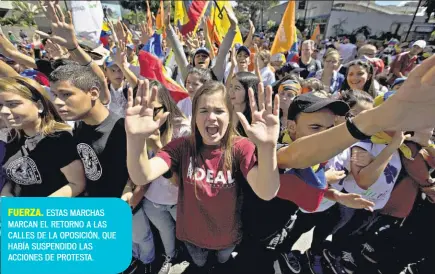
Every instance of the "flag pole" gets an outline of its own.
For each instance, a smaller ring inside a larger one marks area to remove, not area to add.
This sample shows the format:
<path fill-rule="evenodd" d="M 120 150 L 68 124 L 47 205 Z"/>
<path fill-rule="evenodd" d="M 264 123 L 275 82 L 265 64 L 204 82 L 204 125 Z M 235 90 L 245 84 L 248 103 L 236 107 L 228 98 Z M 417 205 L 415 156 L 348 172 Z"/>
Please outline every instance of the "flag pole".
<path fill-rule="evenodd" d="M 410 32 L 413 26 L 417 13 L 421 4 L 422 0 L 420 0 L 418 4 L 414 14 L 413 17 L 412 21 L 409 28 L 405 38 L 404 42 L 406 42 Z"/>

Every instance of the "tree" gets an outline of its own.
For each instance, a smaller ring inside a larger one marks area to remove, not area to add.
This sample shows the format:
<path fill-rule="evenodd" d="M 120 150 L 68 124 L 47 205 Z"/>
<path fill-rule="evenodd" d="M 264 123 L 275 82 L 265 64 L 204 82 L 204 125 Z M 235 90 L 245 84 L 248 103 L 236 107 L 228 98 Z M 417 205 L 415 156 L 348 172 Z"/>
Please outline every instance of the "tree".
<path fill-rule="evenodd" d="M 426 18 L 426 23 L 428 23 L 433 12 L 435 12 L 435 0 L 425 0 L 422 6 L 427 8 L 426 10 L 427 20 Z"/>
<path fill-rule="evenodd" d="M 147 9 L 147 5 L 145 0 L 121 0 L 120 2 L 121 6 L 125 9 L 128 9 L 135 12 L 141 11 L 145 13 Z M 151 11 L 156 15 L 160 6 L 160 1 L 158 0 L 150 0 L 149 3 Z M 165 10 L 166 12 L 168 9 L 170 3 L 172 7 L 172 10 L 174 10 L 174 5 L 175 5 L 174 1 L 169 1 L 165 0 L 167 1 L 163 1 Z"/>
<path fill-rule="evenodd" d="M 238 0 L 237 5 L 235 9 L 241 14 L 249 15 L 250 20 L 255 24 L 253 25 L 259 26 L 260 24 L 260 20 L 257 20 L 259 14 L 260 16 L 262 12 L 266 12 L 268 8 L 274 6 L 280 2 L 275 0 L 270 1 L 260 0 L 262 1 L 244 0 Z"/>
<path fill-rule="evenodd" d="M 21 25 L 26 26 L 31 26 L 36 24 L 34 19 L 36 14 L 42 12 L 42 8 L 38 5 L 36 5 L 29 3 L 21 1 L 14 1 L 13 0 L 12 5 L 14 8 L 14 16 L 18 16 L 18 21 Z"/>

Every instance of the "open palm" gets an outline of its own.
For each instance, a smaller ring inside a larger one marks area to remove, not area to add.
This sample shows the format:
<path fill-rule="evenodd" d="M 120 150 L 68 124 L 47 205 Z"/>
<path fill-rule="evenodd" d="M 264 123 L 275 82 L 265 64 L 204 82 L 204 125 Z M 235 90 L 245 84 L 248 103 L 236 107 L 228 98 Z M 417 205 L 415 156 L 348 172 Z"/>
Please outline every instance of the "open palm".
<path fill-rule="evenodd" d="M 66 22 L 65 17 L 59 5 L 54 1 L 45 1 L 44 4 L 41 4 L 43 11 L 47 18 L 52 21 L 51 26 L 52 34 L 50 35 L 44 32 L 40 31 L 34 31 L 42 37 L 48 38 L 52 41 L 68 49 L 72 49 L 78 46 L 78 42 L 75 33 L 74 27 L 72 23 Z M 71 22 L 72 19 L 71 12 L 68 12 L 69 18 Z"/>
<path fill-rule="evenodd" d="M 125 125 L 126 133 L 130 135 L 142 136 L 147 138 L 153 134 L 165 121 L 170 112 L 164 112 L 161 118 L 154 120 L 154 108 L 151 103 L 157 99 L 157 87 L 153 87 L 150 91 L 149 80 L 139 81 L 136 97 L 133 99 L 133 91 L 129 88 L 128 97 L 128 103 L 125 120 Z"/>
<path fill-rule="evenodd" d="M 415 131 L 433 127 L 435 115 L 435 55 L 424 61 L 410 73 L 407 79 L 394 96 L 391 97 L 378 107 L 387 114 L 388 120 L 383 127 L 388 130 L 392 130 Z"/>
<path fill-rule="evenodd" d="M 248 90 L 249 99 L 252 116 L 251 124 L 250 125 L 243 113 L 237 112 L 240 121 L 249 139 L 253 141 L 257 146 L 271 144 L 276 145 L 279 135 L 280 126 L 279 123 L 279 98 L 276 94 L 274 102 L 272 105 L 272 94 L 273 92 L 271 86 L 267 86 L 266 91 L 266 96 L 264 96 L 264 87 L 261 82 L 258 86 L 258 107 L 254 95 L 252 88 Z"/>

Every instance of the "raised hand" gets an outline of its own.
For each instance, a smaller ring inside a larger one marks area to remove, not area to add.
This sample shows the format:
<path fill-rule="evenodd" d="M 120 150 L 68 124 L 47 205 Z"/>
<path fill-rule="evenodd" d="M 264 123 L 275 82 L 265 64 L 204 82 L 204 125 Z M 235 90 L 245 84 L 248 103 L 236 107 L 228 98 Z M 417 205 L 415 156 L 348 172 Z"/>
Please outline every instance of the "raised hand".
<path fill-rule="evenodd" d="M 153 34 L 152 31 L 144 21 L 143 20 L 140 24 L 141 35 L 140 39 L 142 44 L 146 45 L 148 42 L 150 38 Z"/>
<path fill-rule="evenodd" d="M 257 146 L 264 145 L 276 145 L 278 138 L 280 129 L 279 120 L 279 98 L 276 94 L 274 102 L 272 105 L 272 95 L 273 93 L 271 85 L 266 87 L 266 96 L 264 96 L 264 87 L 261 82 L 258 86 L 258 106 L 254 97 L 254 93 L 251 87 L 248 91 L 250 105 L 252 116 L 252 121 L 250 125 L 243 113 L 237 112 L 238 117 L 249 139 L 254 142 Z"/>
<path fill-rule="evenodd" d="M 224 7 L 223 7 L 227 14 L 231 25 L 231 28 L 235 29 L 237 27 L 238 23 L 237 17 L 235 15 L 233 11 L 226 7 L 228 6 L 224 5 Z"/>
<path fill-rule="evenodd" d="M 249 23 L 251 32 L 255 33 L 253 32 L 255 32 L 255 27 L 252 21 L 249 19 Z"/>
<path fill-rule="evenodd" d="M 379 127 L 384 130 L 394 130 L 415 131 L 433 127 L 435 115 L 435 55 L 424 61 L 411 72 L 404 83 L 396 93 L 378 107 L 378 113 L 377 117 L 381 117 L 379 123 Z"/>
<path fill-rule="evenodd" d="M 57 44 L 52 42 L 51 40 L 47 40 L 45 45 L 45 49 L 47 52 L 49 58 L 52 59 L 56 60 L 61 58 L 63 57 L 67 57 L 68 51 L 62 47 Z"/>
<path fill-rule="evenodd" d="M 133 98 L 133 93 L 132 89 L 129 89 L 128 94 L 128 103 L 126 112 L 125 125 L 126 133 L 129 135 L 139 136 L 147 138 L 153 134 L 166 120 L 170 112 L 166 112 L 158 119 L 154 120 L 154 108 L 152 104 L 157 99 L 157 87 L 154 86 L 151 90 L 148 79 L 143 81 L 139 81 L 137 93 L 135 98 Z"/>
<path fill-rule="evenodd" d="M 118 42 L 118 48 L 117 46 L 115 53 L 113 49 L 110 53 L 110 55 L 112 59 L 118 67 L 121 67 L 128 64 L 127 59 L 126 47 L 126 43 L 122 40 Z"/>
<path fill-rule="evenodd" d="M 337 200 L 340 204 L 345 205 L 346 207 L 358 209 L 365 209 L 371 211 L 373 211 L 374 203 L 363 198 L 362 197 L 361 195 L 352 193 L 340 193 Z"/>
<path fill-rule="evenodd" d="M 333 167 L 325 172 L 326 181 L 330 184 L 338 183 L 340 180 L 346 177 L 346 174 L 344 170 L 335 170 Z"/>
<path fill-rule="evenodd" d="M 45 1 L 44 5 L 42 5 L 43 11 L 47 17 L 52 21 L 51 26 L 52 34 L 50 35 L 44 32 L 40 31 L 34 31 L 42 37 L 47 38 L 60 45 L 70 50 L 78 47 L 78 42 L 75 33 L 74 27 L 71 21 L 72 19 L 71 12 L 68 11 L 70 21 L 69 23 L 65 21 L 65 17 L 61 9 L 59 4 L 55 1 Z"/>
<path fill-rule="evenodd" d="M 118 20 L 118 21 L 114 27 L 115 27 L 115 31 L 118 41 L 122 41 L 126 43 L 127 43 L 127 34 L 124 29 L 124 27 L 121 21 L 122 20 Z"/>

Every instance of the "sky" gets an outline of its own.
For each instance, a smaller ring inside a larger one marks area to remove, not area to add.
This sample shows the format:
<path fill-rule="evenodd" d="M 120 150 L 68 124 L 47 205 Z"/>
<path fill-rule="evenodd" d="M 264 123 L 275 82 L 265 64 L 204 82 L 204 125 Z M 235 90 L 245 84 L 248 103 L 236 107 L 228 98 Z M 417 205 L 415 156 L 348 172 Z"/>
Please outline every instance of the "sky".
<path fill-rule="evenodd" d="M 376 4 L 381 5 L 390 5 L 401 6 L 408 2 L 412 2 L 410 1 L 376 1 L 375 0 Z"/>

